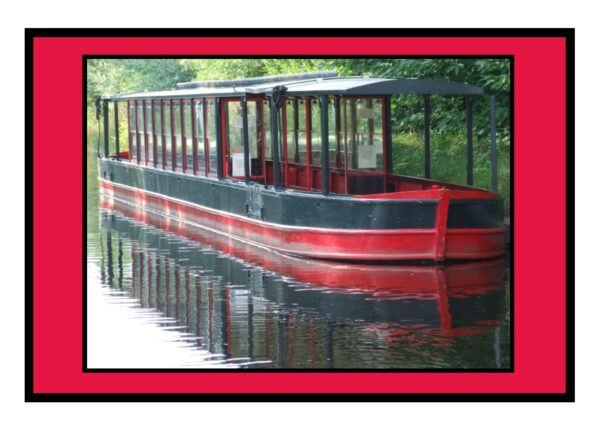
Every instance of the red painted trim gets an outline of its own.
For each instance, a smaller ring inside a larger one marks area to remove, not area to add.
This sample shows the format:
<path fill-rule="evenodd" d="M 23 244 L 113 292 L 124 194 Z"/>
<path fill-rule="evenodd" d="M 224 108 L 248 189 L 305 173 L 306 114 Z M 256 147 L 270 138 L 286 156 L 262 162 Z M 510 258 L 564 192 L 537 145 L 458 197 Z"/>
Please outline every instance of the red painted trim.
<path fill-rule="evenodd" d="M 440 191 L 440 186 L 434 185 L 429 189 L 396 192 L 390 193 L 384 193 L 364 195 L 353 195 L 352 198 L 359 199 L 370 199 L 374 200 L 378 199 L 382 200 L 405 199 L 423 199 L 438 198 Z M 495 193 L 475 189 L 471 190 L 464 190 L 448 189 L 451 199 L 495 199 L 499 197 L 499 195 Z"/>
<path fill-rule="evenodd" d="M 436 239 L 435 258 L 438 262 L 444 260 L 445 255 L 447 223 L 449 207 L 449 191 L 445 189 L 441 189 L 439 192 L 439 199 L 435 226 L 436 232 Z"/>
<path fill-rule="evenodd" d="M 286 226 L 261 221 L 201 206 L 164 196 L 113 183 L 100 179 L 101 191 L 120 200 L 152 210 L 176 219 L 185 221 L 221 234 L 287 253 L 308 257 L 332 259 L 365 260 L 413 260 L 436 259 L 437 235 L 436 229 L 401 229 L 367 230 L 330 229 L 320 228 Z M 481 259 L 501 255 L 504 251 L 504 228 L 476 229 L 454 230 L 452 234 L 448 233 L 445 258 L 470 259 Z"/>

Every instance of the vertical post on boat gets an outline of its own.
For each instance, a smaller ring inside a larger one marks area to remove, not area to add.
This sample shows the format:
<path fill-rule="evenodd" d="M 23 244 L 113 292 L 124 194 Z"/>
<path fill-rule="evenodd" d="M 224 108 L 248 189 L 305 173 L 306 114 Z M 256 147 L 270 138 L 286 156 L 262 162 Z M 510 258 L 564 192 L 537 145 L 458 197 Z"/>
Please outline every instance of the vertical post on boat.
<path fill-rule="evenodd" d="M 103 110 L 102 115 L 103 113 L 104 139 L 104 156 L 106 159 L 109 155 L 109 116 L 108 100 L 104 100 L 103 103 Z"/>
<path fill-rule="evenodd" d="M 128 160 L 131 162 L 133 158 L 133 142 L 132 121 L 132 114 L 131 112 L 132 108 L 132 104 L 131 100 L 127 100 L 127 111 L 128 133 Z"/>
<path fill-rule="evenodd" d="M 217 160 L 217 176 L 219 180 L 223 179 L 223 163 L 224 159 L 223 152 L 222 128 L 221 121 L 222 123 L 221 112 L 221 102 L 219 98 L 215 98 L 215 112 L 216 124 Z"/>
<path fill-rule="evenodd" d="M 244 156 L 244 179 L 246 183 L 249 183 L 250 179 L 249 160 L 250 162 L 249 143 L 247 111 L 247 98 L 248 97 L 244 96 L 241 101 L 242 125 L 243 152 Z"/>
<path fill-rule="evenodd" d="M 299 164 L 299 101 L 298 97 L 294 97 L 293 103 L 294 115 L 293 113 L 294 125 L 294 162 Z"/>
<path fill-rule="evenodd" d="M 424 107 L 424 177 L 429 179 L 431 175 L 430 168 L 430 94 L 423 95 Z"/>
<path fill-rule="evenodd" d="M 197 112 L 196 108 L 197 100 L 192 98 L 190 102 L 191 102 L 192 126 L 191 133 L 192 131 L 192 138 L 193 160 L 193 174 L 197 176 L 198 170 L 198 149 L 197 126 Z"/>
<path fill-rule="evenodd" d="M 115 138 L 116 156 L 117 161 L 120 161 L 120 157 L 119 152 L 120 152 L 119 143 L 119 130 L 118 107 L 118 103 L 119 102 L 115 101 L 113 102 L 114 114 Z"/>
<path fill-rule="evenodd" d="M 138 99 L 134 101 L 135 121 L 135 140 L 136 144 L 135 148 L 136 152 L 136 161 L 139 165 L 140 161 L 141 153 L 141 148 L 140 146 L 141 142 L 139 134 L 140 134 L 139 119 L 138 115 L 139 115 L 138 103 Z"/>
<path fill-rule="evenodd" d="M 472 99 L 469 95 L 466 98 L 466 109 L 467 131 L 467 185 L 473 186 L 473 130 L 472 107 Z"/>
<path fill-rule="evenodd" d="M 278 119 L 279 114 L 274 97 L 275 99 L 275 94 L 272 95 L 271 102 L 271 115 L 270 113 L 271 121 L 272 147 L 273 163 L 273 167 L 274 189 L 279 190 L 281 186 L 280 177 L 280 167 L 279 144 Z"/>
<path fill-rule="evenodd" d="M 176 171 L 177 163 L 176 128 L 175 105 L 176 100 L 174 98 L 170 103 L 171 125 L 171 150 L 172 162 L 171 166 L 173 171 Z"/>
<path fill-rule="evenodd" d="M 491 150 L 491 163 L 492 191 L 498 192 L 497 160 L 496 132 L 496 102 L 495 97 L 493 94 L 490 98 L 490 128 Z"/>
<path fill-rule="evenodd" d="M 384 192 L 388 192 L 388 180 L 387 176 L 393 174 L 392 142 L 392 135 L 391 112 L 391 96 L 384 96 L 384 115 L 383 113 L 384 121 L 383 125 L 384 133 L 384 149 L 383 153 L 385 161 L 384 167 L 386 171 L 384 175 L 386 177 L 385 181 L 385 185 Z"/>
<path fill-rule="evenodd" d="M 329 185 L 329 134 L 328 111 L 328 95 L 321 95 L 321 111 L 321 155 L 322 177 L 322 187 L 323 195 L 328 195 L 330 190 Z"/>
<path fill-rule="evenodd" d="M 180 154 L 182 158 L 182 172 L 185 173 L 187 172 L 187 142 L 185 124 L 185 103 L 183 99 L 179 99 L 179 115 L 178 119 L 180 120 L 180 130 L 181 134 L 180 138 L 181 142 L 181 150 Z"/>
<path fill-rule="evenodd" d="M 386 165 L 385 165 L 388 174 L 393 174 L 392 142 L 392 133 L 391 110 L 391 96 L 385 96 L 385 106 L 384 104 L 385 112 L 385 137 L 386 137 L 385 141 Z"/>

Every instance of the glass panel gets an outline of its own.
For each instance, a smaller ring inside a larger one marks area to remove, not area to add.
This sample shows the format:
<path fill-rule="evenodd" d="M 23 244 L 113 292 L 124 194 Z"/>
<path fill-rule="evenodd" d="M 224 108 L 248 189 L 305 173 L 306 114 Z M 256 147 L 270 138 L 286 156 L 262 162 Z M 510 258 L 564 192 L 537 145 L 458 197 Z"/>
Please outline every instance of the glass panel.
<path fill-rule="evenodd" d="M 295 115 L 295 103 L 297 103 L 293 98 L 289 98 L 286 102 L 286 132 L 287 144 L 288 162 L 292 163 L 297 162 L 296 153 L 296 149 L 298 133 L 297 134 Z"/>
<path fill-rule="evenodd" d="M 181 110 L 179 101 L 173 101 L 173 116 L 174 132 L 176 147 L 176 165 L 177 169 L 183 170 L 182 153 L 182 139 L 181 116 Z"/>
<path fill-rule="evenodd" d="M 146 122 L 147 127 L 147 131 L 146 133 L 147 137 L 148 149 L 148 164 L 154 166 L 154 138 L 152 118 L 152 110 L 151 101 L 146 103 L 146 115 L 145 115 L 147 123 Z"/>
<path fill-rule="evenodd" d="M 163 111 L 164 125 L 165 145 L 165 149 L 164 151 L 166 155 L 166 164 L 169 169 L 172 167 L 172 137 L 171 139 L 172 131 L 172 127 L 171 120 L 172 122 L 171 109 L 171 102 L 167 101 L 163 103 L 164 113 Z"/>
<path fill-rule="evenodd" d="M 146 158 L 145 152 L 144 129 L 144 122 L 145 118 L 143 102 L 138 101 L 137 106 L 137 138 L 139 146 L 140 158 L 139 160 L 144 163 Z"/>
<path fill-rule="evenodd" d="M 226 153 L 228 165 L 227 170 L 227 176 L 244 176 L 243 149 L 243 122 L 242 117 L 241 102 L 237 101 L 227 102 L 226 115 L 227 130 L 226 135 Z"/>
<path fill-rule="evenodd" d="M 340 135 L 337 131 L 339 125 L 335 120 L 340 118 L 337 110 L 336 99 L 333 97 L 329 98 L 328 111 L 328 128 L 329 150 L 329 163 L 331 167 L 337 167 L 338 163 L 339 154 L 341 151 Z"/>
<path fill-rule="evenodd" d="M 205 144 L 204 116 L 204 108 L 203 101 L 194 101 L 195 110 L 196 130 L 197 145 L 198 151 L 197 150 L 198 164 L 198 172 L 204 174 L 206 169 Z"/>
<path fill-rule="evenodd" d="M 271 125 L 271 121 L 270 106 L 268 101 L 263 101 L 263 119 L 264 139 L 265 149 L 264 147 L 265 155 L 264 153 L 266 159 L 272 159 L 272 152 Z"/>
<path fill-rule="evenodd" d="M 321 148 L 321 120 L 320 113 L 321 115 L 320 101 L 316 98 L 312 98 L 311 101 L 311 165 L 321 165 L 321 159 L 322 155 Z"/>
<path fill-rule="evenodd" d="M 307 136 L 306 129 L 306 107 L 304 99 L 300 99 L 298 102 L 298 144 L 295 148 L 295 157 L 298 163 L 306 163 L 306 140 Z"/>
<path fill-rule="evenodd" d="M 192 125 L 191 102 L 184 102 L 184 128 L 186 148 L 185 150 L 186 154 L 186 172 L 193 173 L 193 169 L 194 165 L 193 160 L 193 148 Z"/>
<path fill-rule="evenodd" d="M 250 162 L 250 168 L 249 172 L 251 176 L 262 176 L 262 153 L 263 147 L 261 131 L 262 125 L 258 101 L 248 101 L 247 105 L 248 115 L 248 130 Z"/>
<path fill-rule="evenodd" d="M 382 99 L 350 99 L 346 101 L 348 125 L 348 145 L 349 169 L 371 171 L 383 171 L 383 134 L 382 111 Z"/>
<path fill-rule="evenodd" d="M 207 101 L 206 120 L 206 129 L 208 140 L 209 169 L 209 173 L 212 175 L 216 175 L 217 171 L 217 150 L 216 127 L 216 106 L 214 100 L 209 100 L 211 101 Z"/>
<path fill-rule="evenodd" d="M 156 137 L 157 151 L 157 155 L 156 159 L 158 167 L 162 167 L 163 150 L 162 129 L 162 107 L 160 102 L 154 104 L 154 129 Z"/>

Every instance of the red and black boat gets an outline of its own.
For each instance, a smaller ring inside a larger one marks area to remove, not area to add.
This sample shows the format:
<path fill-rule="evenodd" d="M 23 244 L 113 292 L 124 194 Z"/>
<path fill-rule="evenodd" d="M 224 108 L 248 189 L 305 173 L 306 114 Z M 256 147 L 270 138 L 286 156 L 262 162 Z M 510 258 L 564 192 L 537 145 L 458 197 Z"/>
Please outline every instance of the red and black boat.
<path fill-rule="evenodd" d="M 468 143 L 472 145 L 471 97 L 484 95 L 481 88 L 461 83 L 439 80 L 404 80 L 356 77 L 338 77 L 335 73 L 324 72 L 249 79 L 184 83 L 173 90 L 113 95 L 103 98 L 104 132 L 104 157 L 99 161 L 101 191 L 118 201 L 132 204 L 234 238 L 290 254 L 314 258 L 371 261 L 477 259 L 497 257 L 504 253 L 503 203 L 498 194 L 471 186 L 458 185 L 429 179 L 429 116 L 431 95 L 466 96 Z M 391 97 L 397 95 L 422 95 L 425 101 L 425 179 L 393 174 L 392 158 Z M 128 150 L 120 150 L 119 115 L 127 107 Z M 114 153 L 110 152 L 110 139 L 115 141 Z"/>

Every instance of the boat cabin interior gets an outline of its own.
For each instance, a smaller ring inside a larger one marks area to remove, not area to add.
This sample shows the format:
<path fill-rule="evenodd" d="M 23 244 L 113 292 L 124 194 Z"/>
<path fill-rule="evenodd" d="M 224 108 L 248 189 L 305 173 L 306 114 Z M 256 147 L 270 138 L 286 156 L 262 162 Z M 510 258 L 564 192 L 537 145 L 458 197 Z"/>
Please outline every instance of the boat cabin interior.
<path fill-rule="evenodd" d="M 237 180 L 282 190 L 306 191 L 355 196 L 365 196 L 428 189 L 441 184 L 448 188 L 473 190 L 473 187 L 439 182 L 430 179 L 430 96 L 435 95 L 464 96 L 467 100 L 467 183 L 472 186 L 472 120 L 471 97 L 483 95 L 483 89 L 466 84 L 440 80 L 408 79 L 404 80 L 358 77 L 339 77 L 334 71 L 237 80 L 182 83 L 174 90 L 113 95 L 102 98 L 105 132 L 105 156 L 143 166 L 206 177 Z M 403 176 L 393 173 L 392 149 L 391 96 L 418 95 L 423 99 L 425 125 L 424 134 L 424 178 Z M 125 123 L 123 115 L 127 115 L 127 145 L 120 142 L 119 123 Z M 109 140 L 115 147 L 109 153 Z"/>

